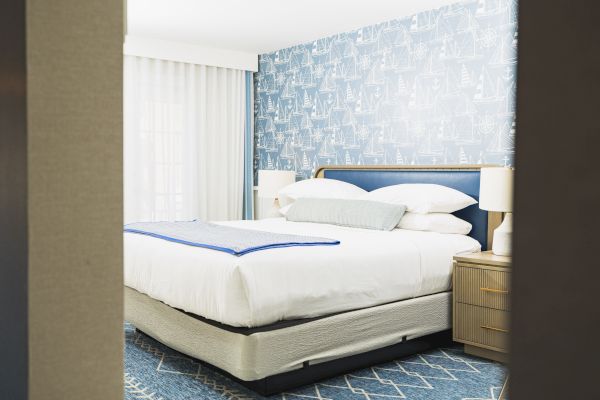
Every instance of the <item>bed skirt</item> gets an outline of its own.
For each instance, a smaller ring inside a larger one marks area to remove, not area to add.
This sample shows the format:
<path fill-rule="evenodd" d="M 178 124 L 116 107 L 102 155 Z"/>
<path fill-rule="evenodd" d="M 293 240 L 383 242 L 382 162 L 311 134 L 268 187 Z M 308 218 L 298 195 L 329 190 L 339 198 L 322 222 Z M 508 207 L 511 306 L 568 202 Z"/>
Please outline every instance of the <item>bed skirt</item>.
<path fill-rule="evenodd" d="M 451 292 L 445 292 L 337 314 L 290 325 L 274 325 L 273 329 L 258 329 L 249 334 L 237 329 L 224 329 L 217 324 L 205 322 L 126 286 L 125 291 L 125 318 L 138 329 L 175 350 L 212 365 L 238 379 L 247 386 L 264 394 L 273 393 L 286 386 L 277 380 L 272 380 L 274 384 L 267 388 L 268 378 L 278 376 L 289 382 L 288 387 L 306 383 L 313 379 L 322 378 L 324 373 L 336 371 L 341 368 L 346 370 L 360 367 L 370 360 L 374 362 L 424 350 L 431 343 L 447 337 L 443 334 L 431 335 L 451 328 Z M 336 362 L 344 359 L 344 366 Z"/>

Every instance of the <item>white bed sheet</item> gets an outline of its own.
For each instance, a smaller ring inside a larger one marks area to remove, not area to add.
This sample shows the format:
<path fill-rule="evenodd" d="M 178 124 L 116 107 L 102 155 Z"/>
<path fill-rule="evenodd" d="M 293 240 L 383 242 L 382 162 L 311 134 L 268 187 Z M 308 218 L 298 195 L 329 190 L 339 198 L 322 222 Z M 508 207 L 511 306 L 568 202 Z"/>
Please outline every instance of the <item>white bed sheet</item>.
<path fill-rule="evenodd" d="M 288 222 L 283 217 L 253 221 L 219 222 L 224 225 L 252 229 L 333 238 L 342 241 L 338 246 L 291 247 L 254 252 L 238 257 L 223 252 L 180 244 L 139 234 L 124 233 L 125 261 L 125 284 L 169 305 L 231 326 L 246 327 L 260 326 L 286 319 L 307 318 L 380 304 L 449 290 L 451 283 L 452 257 L 456 254 L 480 251 L 479 243 L 468 236 L 396 229 L 390 232 L 343 227 L 325 224 Z"/>

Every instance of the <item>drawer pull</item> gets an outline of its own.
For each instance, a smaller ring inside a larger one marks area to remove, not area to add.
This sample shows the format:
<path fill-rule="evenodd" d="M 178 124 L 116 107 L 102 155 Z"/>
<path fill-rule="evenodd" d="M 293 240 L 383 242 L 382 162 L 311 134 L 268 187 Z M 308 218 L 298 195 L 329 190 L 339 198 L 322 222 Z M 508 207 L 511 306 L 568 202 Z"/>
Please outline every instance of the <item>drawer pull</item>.
<path fill-rule="evenodd" d="M 508 330 L 505 329 L 488 326 L 482 325 L 481 328 L 484 329 L 505 333 L 508 333 Z"/>
<path fill-rule="evenodd" d="M 480 288 L 481 291 L 486 292 L 502 294 L 506 294 L 510 293 L 506 290 L 495 289 L 482 287 L 483 288 Z"/>

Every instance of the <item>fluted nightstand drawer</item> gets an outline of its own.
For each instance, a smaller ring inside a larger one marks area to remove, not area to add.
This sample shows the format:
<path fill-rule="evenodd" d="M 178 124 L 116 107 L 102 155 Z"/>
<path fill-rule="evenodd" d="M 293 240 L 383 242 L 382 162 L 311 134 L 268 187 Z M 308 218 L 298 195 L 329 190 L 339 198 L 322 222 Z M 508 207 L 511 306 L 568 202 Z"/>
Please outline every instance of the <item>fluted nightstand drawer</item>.
<path fill-rule="evenodd" d="M 482 268 L 481 266 L 471 266 L 470 264 L 458 263 L 455 269 L 454 290 L 454 294 L 456 302 L 492 308 L 500 310 L 510 310 L 509 297 L 510 272 Z"/>
<path fill-rule="evenodd" d="M 467 304 L 455 303 L 454 328 L 453 335 L 455 341 L 486 347 L 494 350 L 506 352 L 507 348 L 509 329 L 509 314 L 507 311 L 494 309 Z"/>

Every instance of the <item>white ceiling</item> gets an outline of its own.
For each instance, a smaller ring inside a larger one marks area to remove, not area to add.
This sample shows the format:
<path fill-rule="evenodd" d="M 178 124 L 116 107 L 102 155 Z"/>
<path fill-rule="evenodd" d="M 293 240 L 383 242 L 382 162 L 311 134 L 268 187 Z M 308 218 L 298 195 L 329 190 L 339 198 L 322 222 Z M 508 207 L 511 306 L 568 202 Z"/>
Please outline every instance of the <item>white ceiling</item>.
<path fill-rule="evenodd" d="M 457 0 L 259 0 L 128 0 L 128 35 L 189 43 L 223 49 L 243 51 L 261 54 L 334 34 L 393 19 L 411 15 L 418 12 L 458 2 Z"/>

